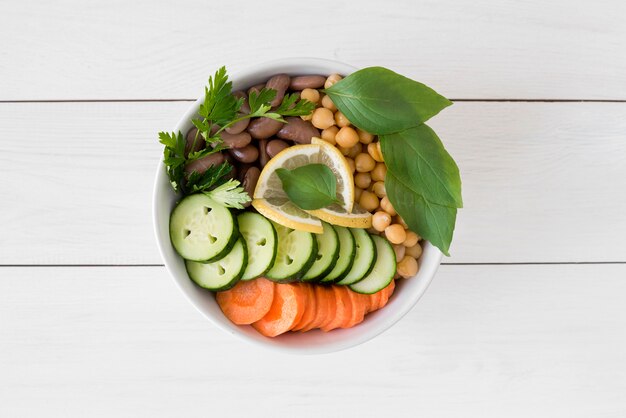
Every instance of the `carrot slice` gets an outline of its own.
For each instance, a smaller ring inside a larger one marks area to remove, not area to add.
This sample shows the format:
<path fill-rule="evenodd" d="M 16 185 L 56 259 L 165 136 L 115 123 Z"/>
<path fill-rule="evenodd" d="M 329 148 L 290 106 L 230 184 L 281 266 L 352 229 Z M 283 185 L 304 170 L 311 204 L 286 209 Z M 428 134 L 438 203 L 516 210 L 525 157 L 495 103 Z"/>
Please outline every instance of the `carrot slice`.
<path fill-rule="evenodd" d="M 369 295 L 370 301 L 370 307 L 368 311 L 369 314 L 369 312 L 373 312 L 377 310 L 380 304 L 381 297 L 383 290 L 381 290 L 377 292 Z"/>
<path fill-rule="evenodd" d="M 257 321 L 265 316 L 270 309 L 274 295 L 274 283 L 264 278 L 259 278 L 254 280 L 238 282 L 234 287 L 229 290 L 216 293 L 216 299 L 218 304 L 225 315 L 230 321 L 238 325 L 250 324 Z"/>
<path fill-rule="evenodd" d="M 292 284 L 275 284 L 274 298 L 270 308 L 264 317 L 251 324 L 261 334 L 268 337 L 274 337 L 289 331 L 294 325 L 300 321 L 304 312 L 304 293 L 299 286 Z"/>
<path fill-rule="evenodd" d="M 305 332 L 318 327 L 326 317 L 328 310 L 328 300 L 325 296 L 324 290 L 325 286 L 314 285 L 316 286 L 311 286 L 312 291 L 312 295 L 315 305 L 313 318 L 310 323 L 304 326 L 300 331 Z"/>
<path fill-rule="evenodd" d="M 292 330 L 293 331 L 303 330 L 306 327 L 313 321 L 316 315 L 316 299 L 314 287 L 312 285 L 305 283 L 300 283 L 299 286 L 301 286 L 305 293 L 305 301 L 304 312 L 302 317 L 300 321 L 296 324 Z"/>
<path fill-rule="evenodd" d="M 336 305 L 336 310 L 333 319 L 328 323 L 323 326 L 319 327 L 325 332 L 338 328 L 344 324 L 348 321 L 351 315 L 351 301 L 349 296 L 344 286 L 332 286 L 334 293 L 335 291 Z"/>
<path fill-rule="evenodd" d="M 369 298 L 363 297 L 364 295 L 359 294 L 350 290 L 351 289 L 346 288 L 348 294 L 351 301 L 351 309 L 350 316 L 346 323 L 341 326 L 343 328 L 350 328 L 358 324 L 363 321 L 366 309 L 367 308 L 366 303 L 369 304 Z"/>
<path fill-rule="evenodd" d="M 378 309 L 382 309 L 387 304 L 390 297 L 392 295 L 395 288 L 395 280 L 392 280 L 389 285 L 382 290 L 381 300 Z"/>
<path fill-rule="evenodd" d="M 318 311 L 324 309 L 324 310 L 320 315 L 321 320 L 315 327 L 321 328 L 325 327 L 332 321 L 333 321 L 336 315 L 337 305 L 336 298 L 336 294 L 334 290 L 335 286 L 319 286 L 321 291 L 318 300 L 318 304 L 320 300 L 323 300 L 324 308 L 318 308 Z"/>

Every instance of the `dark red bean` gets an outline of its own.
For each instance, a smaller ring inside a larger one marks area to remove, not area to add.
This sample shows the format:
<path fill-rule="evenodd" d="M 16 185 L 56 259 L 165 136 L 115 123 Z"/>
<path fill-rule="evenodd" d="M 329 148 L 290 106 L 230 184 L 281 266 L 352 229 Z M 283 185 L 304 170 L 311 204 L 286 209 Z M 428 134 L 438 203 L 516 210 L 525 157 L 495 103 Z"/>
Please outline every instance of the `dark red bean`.
<path fill-rule="evenodd" d="M 196 138 L 197 131 L 198 133 L 197 128 L 193 127 L 187 134 L 186 136 L 185 155 L 186 158 L 190 152 L 196 152 L 201 150 L 205 148 L 206 143 L 203 137 L 198 134 Z"/>
<path fill-rule="evenodd" d="M 291 79 L 290 88 L 293 90 L 300 91 L 306 88 L 310 88 L 315 89 L 323 87 L 326 79 L 326 77 L 319 75 L 305 75 L 303 76 L 296 76 Z"/>
<path fill-rule="evenodd" d="M 241 112 L 245 114 L 249 114 L 250 113 L 250 109 L 248 101 L 248 97 L 246 93 L 242 91 L 237 91 L 232 93 L 234 97 L 240 98 L 244 98 L 244 101 L 241 108 L 240 107 Z"/>
<path fill-rule="evenodd" d="M 290 84 L 291 78 L 286 74 L 279 74 L 270 78 L 266 84 L 266 88 L 270 89 L 274 89 L 276 91 L 276 95 L 274 99 L 270 103 L 272 107 L 278 106 L 282 101 L 286 91 Z"/>
<path fill-rule="evenodd" d="M 283 123 L 272 119 L 266 118 L 258 118 L 253 120 L 252 120 L 248 126 L 247 130 L 253 138 L 258 139 L 265 139 L 275 135 L 279 131 L 283 125 Z"/>
<path fill-rule="evenodd" d="M 266 139 L 260 139 L 259 142 L 259 162 L 262 168 L 263 167 L 267 164 L 268 160 L 269 162 L 269 157 L 266 149 L 268 140 Z"/>
<path fill-rule="evenodd" d="M 260 175 L 260 171 L 258 167 L 252 166 L 246 172 L 243 178 L 242 186 L 248 195 L 252 198 L 255 189 Z"/>
<path fill-rule="evenodd" d="M 256 92 L 257 94 L 265 87 L 265 83 L 260 83 L 249 88 L 247 94 L 248 92 L 248 97 L 253 91 Z"/>
<path fill-rule="evenodd" d="M 249 163 L 239 163 L 238 166 L 238 174 L 237 179 L 241 182 L 243 182 L 244 177 L 248 169 L 255 166 L 253 164 Z"/>
<path fill-rule="evenodd" d="M 248 145 L 242 148 L 235 148 L 229 150 L 230 153 L 237 161 L 245 163 L 251 163 L 257 160 L 259 156 L 259 151 L 254 145 Z"/>
<path fill-rule="evenodd" d="M 302 120 L 300 117 L 287 117 L 284 119 L 288 122 L 278 131 L 277 136 L 282 139 L 292 140 L 300 144 L 310 143 L 312 137 L 319 137 L 319 130 L 314 127 L 311 122 Z"/>
<path fill-rule="evenodd" d="M 230 148 L 242 148 L 246 146 L 250 143 L 252 139 L 249 133 L 243 132 L 236 134 L 231 134 L 227 132 L 222 132 L 220 135 L 225 145 Z"/>
<path fill-rule="evenodd" d="M 273 139 L 268 142 L 266 148 L 265 146 L 266 151 L 270 158 L 272 158 L 276 155 L 281 151 L 289 147 L 288 143 L 282 140 L 278 139 Z"/>
<path fill-rule="evenodd" d="M 225 133 L 226 132 L 230 134 L 238 134 L 242 133 L 248 126 L 251 119 L 247 118 L 241 120 L 237 122 L 225 129 Z M 239 117 L 243 116 L 242 112 L 237 114 L 238 119 Z"/>
<path fill-rule="evenodd" d="M 197 160 L 192 161 L 185 166 L 184 172 L 187 177 L 194 171 L 198 172 L 200 174 L 204 173 L 212 164 L 216 166 L 223 163 L 226 159 L 222 153 L 214 153 L 216 154 L 211 154 Z"/>

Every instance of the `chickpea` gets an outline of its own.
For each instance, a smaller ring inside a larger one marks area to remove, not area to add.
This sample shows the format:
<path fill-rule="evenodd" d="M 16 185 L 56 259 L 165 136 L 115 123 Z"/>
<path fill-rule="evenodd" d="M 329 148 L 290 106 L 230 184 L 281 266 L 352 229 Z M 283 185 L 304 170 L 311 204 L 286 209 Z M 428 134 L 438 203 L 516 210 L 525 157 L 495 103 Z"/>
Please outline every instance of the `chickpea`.
<path fill-rule="evenodd" d="M 359 143 L 359 138 L 357 132 L 352 128 L 347 126 L 343 126 L 337 133 L 335 138 L 338 145 L 348 148 L 353 147 Z"/>
<path fill-rule="evenodd" d="M 354 160 L 351 158 L 346 158 L 346 161 L 348 165 L 349 166 L 352 173 L 354 173 L 356 170 L 356 168 Z"/>
<path fill-rule="evenodd" d="M 400 215 L 398 215 L 394 217 L 395 221 L 395 222 L 403 226 L 405 230 L 409 228 L 408 225 Z"/>
<path fill-rule="evenodd" d="M 368 152 L 376 162 L 383 162 L 382 152 L 381 151 L 380 146 L 380 142 L 375 142 L 377 143 L 372 143 L 368 144 Z"/>
<path fill-rule="evenodd" d="M 349 120 L 347 118 L 341 111 L 337 111 L 335 114 L 335 122 L 337 126 L 342 127 L 347 127 L 351 124 Z M 359 139 L 358 134 L 357 134 L 355 130 L 355 133 L 358 143 Z"/>
<path fill-rule="evenodd" d="M 383 211 L 377 211 L 372 217 L 372 227 L 376 230 L 380 232 L 384 231 L 391 223 L 391 216 L 387 213 Z"/>
<path fill-rule="evenodd" d="M 327 89 L 339 81 L 342 80 L 342 76 L 338 74 L 331 74 L 326 80 L 324 86 L 325 89 Z"/>
<path fill-rule="evenodd" d="M 371 174 L 362 172 L 358 172 L 354 178 L 354 182 L 356 186 L 363 189 L 367 189 L 370 185 L 372 180 L 370 175 Z M 355 165 L 357 165 L 357 172 L 358 170 L 358 165 L 357 161 L 355 161 Z"/>
<path fill-rule="evenodd" d="M 375 166 L 371 173 L 372 179 L 375 181 L 382 181 L 384 182 L 386 175 L 387 171 L 387 167 L 384 163 L 378 162 Z"/>
<path fill-rule="evenodd" d="M 315 109 L 313 113 L 312 119 L 311 121 L 314 126 L 319 129 L 326 129 L 334 125 L 334 116 L 332 111 L 323 107 Z"/>
<path fill-rule="evenodd" d="M 418 242 L 418 236 L 415 232 L 408 230 L 406 232 L 406 238 L 404 242 L 403 241 L 403 245 L 407 247 L 411 247 L 415 246 Z"/>
<path fill-rule="evenodd" d="M 393 207 L 387 196 L 386 196 L 381 199 L 381 200 L 380 204 L 382 209 L 383 210 L 391 215 L 391 216 L 395 216 L 397 213 Z"/>
<path fill-rule="evenodd" d="M 407 248 L 402 245 L 395 244 L 392 246 L 395 253 L 396 259 L 396 261 L 402 260 L 404 258 L 406 249 Z"/>
<path fill-rule="evenodd" d="M 371 191 L 376 194 L 379 198 L 382 198 L 386 196 L 386 192 L 385 185 L 383 181 L 376 181 L 372 186 Z"/>
<path fill-rule="evenodd" d="M 327 142 L 333 145 L 337 144 L 335 138 L 339 128 L 335 126 L 332 126 L 323 130 L 321 133 L 321 138 Z"/>
<path fill-rule="evenodd" d="M 371 192 L 364 190 L 361 195 L 358 201 L 360 206 L 364 209 L 371 212 L 377 208 L 379 204 L 379 200 L 377 196 Z"/>
<path fill-rule="evenodd" d="M 321 103 L 323 107 L 328 109 L 334 112 L 337 111 L 337 108 L 332 101 L 332 100 L 329 95 L 325 95 L 321 100 Z"/>
<path fill-rule="evenodd" d="M 397 265 L 397 273 L 404 278 L 408 278 L 413 276 L 417 274 L 419 267 L 416 259 L 410 256 L 405 255 Z"/>
<path fill-rule="evenodd" d="M 372 142 L 374 138 L 374 135 L 370 133 L 360 129 L 357 129 L 358 134 L 359 136 L 360 142 L 364 144 L 368 144 Z"/>
<path fill-rule="evenodd" d="M 397 224 L 390 224 L 385 230 L 385 235 L 388 241 L 394 244 L 401 244 L 406 238 L 406 233 L 404 229 L 401 225 Z"/>
<path fill-rule="evenodd" d="M 364 190 L 356 186 L 354 193 L 354 199 L 355 201 L 359 201 L 360 198 L 363 191 Z"/>
<path fill-rule="evenodd" d="M 417 259 L 421 256 L 422 252 L 422 248 L 420 244 L 419 243 L 415 245 L 410 247 L 406 247 L 406 255 L 408 255 L 416 259 Z"/>
<path fill-rule="evenodd" d="M 311 121 L 313 117 L 313 113 L 311 113 L 307 115 L 302 115 L 299 117 L 303 120 L 307 121 Z"/>
<path fill-rule="evenodd" d="M 359 172 L 368 172 L 372 171 L 375 167 L 376 163 L 372 157 L 368 154 L 364 153 L 359 153 L 355 158 L 356 170 Z"/>
<path fill-rule="evenodd" d="M 320 94 L 318 90 L 309 88 L 305 88 L 305 89 L 301 91 L 300 96 L 301 99 L 304 99 L 317 104 L 319 102 L 320 98 Z"/>

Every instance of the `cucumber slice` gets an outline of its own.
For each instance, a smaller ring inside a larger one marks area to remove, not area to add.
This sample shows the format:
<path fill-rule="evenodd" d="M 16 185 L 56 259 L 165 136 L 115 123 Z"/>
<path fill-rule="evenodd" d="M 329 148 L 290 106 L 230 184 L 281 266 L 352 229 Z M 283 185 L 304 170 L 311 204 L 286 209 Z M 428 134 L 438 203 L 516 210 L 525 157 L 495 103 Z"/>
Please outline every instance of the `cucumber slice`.
<path fill-rule="evenodd" d="M 188 260 L 202 262 L 209 262 L 217 260 L 228 254 L 239 236 L 236 223 L 229 209 L 203 194 L 193 194 L 182 199 L 173 211 L 170 218 L 170 236 L 173 247 L 182 257 Z"/>
<path fill-rule="evenodd" d="M 358 293 L 367 294 L 372 294 L 381 290 L 391 283 L 396 273 L 396 260 L 395 253 L 391 245 L 385 238 L 373 234 L 372 238 L 375 244 L 377 252 L 377 258 L 371 271 L 367 276 L 357 283 L 350 285 L 350 289 Z"/>
<path fill-rule="evenodd" d="M 376 259 L 376 248 L 370 235 L 363 229 L 350 229 L 350 231 L 354 236 L 356 244 L 356 255 L 352 266 L 350 270 L 337 284 L 342 285 L 350 285 L 355 283 L 364 278 L 371 270 Z"/>
<path fill-rule="evenodd" d="M 245 243 L 241 237 L 236 242 L 231 251 L 224 257 L 212 263 L 201 263 L 187 260 L 186 265 L 187 271 L 189 276 L 195 283 L 204 288 L 214 291 L 226 290 L 234 286 L 240 279 L 245 269 L 247 262 L 247 251 Z"/>
<path fill-rule="evenodd" d="M 282 283 L 286 283 L 298 280 L 304 275 L 315 261 L 317 254 L 317 243 L 312 233 L 301 231 L 293 230 L 272 222 L 278 237 L 278 246 L 276 258 L 273 267 L 266 274 L 267 278 L 276 282 Z"/>
<path fill-rule="evenodd" d="M 249 212 L 244 212 L 237 216 L 237 221 L 240 233 L 246 244 L 248 255 L 248 259 L 247 266 L 240 280 L 249 280 L 264 275 L 273 265 L 276 257 L 277 249 L 277 234 L 271 222 L 260 214 Z"/>
<path fill-rule="evenodd" d="M 337 233 L 330 224 L 322 221 L 323 230 L 323 234 L 314 234 L 317 241 L 318 249 L 314 263 L 310 268 L 303 276 L 301 280 L 307 282 L 317 281 L 327 275 L 333 268 L 339 256 L 339 239 Z"/>
<path fill-rule="evenodd" d="M 351 269 L 355 258 L 356 250 L 356 245 L 354 237 L 348 228 L 339 226 L 333 226 L 333 227 L 337 234 L 339 239 L 339 255 L 334 267 L 321 281 L 321 283 L 326 283 L 331 284 L 342 279 L 345 274 Z"/>

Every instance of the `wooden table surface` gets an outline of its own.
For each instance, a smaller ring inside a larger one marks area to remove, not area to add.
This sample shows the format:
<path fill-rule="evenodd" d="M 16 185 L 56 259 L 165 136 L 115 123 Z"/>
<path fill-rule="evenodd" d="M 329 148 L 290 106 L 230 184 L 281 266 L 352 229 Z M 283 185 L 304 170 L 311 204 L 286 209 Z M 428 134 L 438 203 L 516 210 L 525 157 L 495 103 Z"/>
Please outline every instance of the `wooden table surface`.
<path fill-rule="evenodd" d="M 0 1 L 0 197 L 0 417 L 343 416 L 378 417 L 626 417 L 626 23 L 626 1 L 506 0 L 311 2 L 265 1 L 28 1 Z M 340 353 L 311 357 L 283 355 L 245 345 L 213 327 L 184 299 L 163 267 L 151 229 L 152 182 L 161 151 L 155 133 L 172 128 L 218 65 L 237 70 L 262 61 L 291 56 L 313 56 L 339 60 L 358 66 L 383 65 L 430 85 L 456 102 L 431 122 L 462 169 L 465 209 L 460 211 L 452 250 L 423 299 L 401 322 L 373 341 Z"/>

